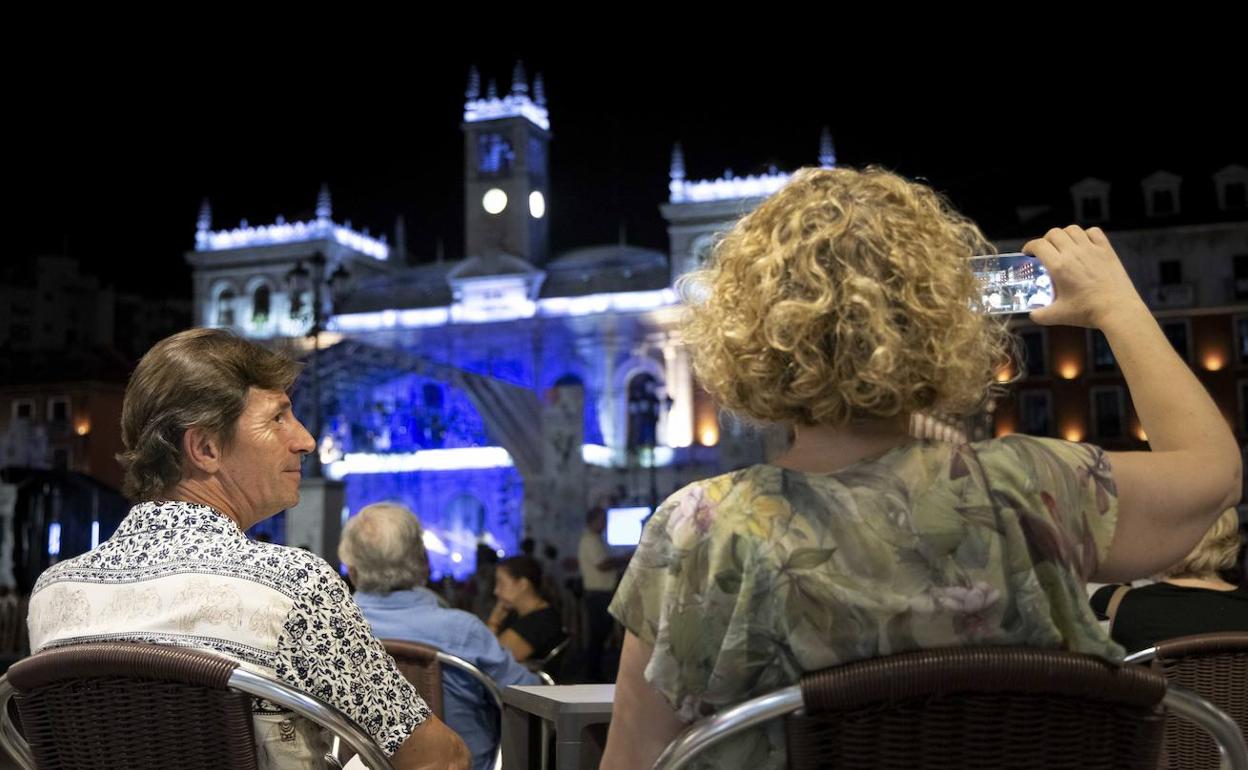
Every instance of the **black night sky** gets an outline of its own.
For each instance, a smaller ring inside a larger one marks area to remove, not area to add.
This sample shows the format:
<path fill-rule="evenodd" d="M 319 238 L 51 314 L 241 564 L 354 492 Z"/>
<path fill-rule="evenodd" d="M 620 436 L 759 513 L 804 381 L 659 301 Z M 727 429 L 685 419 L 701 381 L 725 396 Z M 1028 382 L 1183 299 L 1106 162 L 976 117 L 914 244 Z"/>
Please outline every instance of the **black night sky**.
<path fill-rule="evenodd" d="M 1211 186 L 1207 174 L 1232 162 L 1248 164 L 1248 136 L 1242 119 L 1243 83 L 1234 61 L 1181 57 L 1162 67 L 1156 58 L 1051 62 L 999 51 L 990 56 L 948 57 L 933 51 L 908 51 L 884 64 L 861 52 L 813 56 L 704 56 L 671 43 L 655 43 L 652 51 L 610 45 L 572 55 L 523 51 L 408 53 L 393 48 L 327 62 L 304 56 L 231 64 L 221 52 L 191 63 L 110 59 L 76 70 L 72 78 L 19 82 L 10 100 L 10 203 L 6 207 L 8 259 L 18 261 L 49 253 L 67 253 L 120 289 L 155 295 L 190 297 L 189 272 L 182 255 L 192 244 L 198 203 L 209 196 L 216 227 L 310 217 L 320 183 L 332 186 L 335 219 L 390 234 L 397 214 L 406 218 L 409 250 L 419 259 L 431 259 L 441 238 L 448 258 L 462 257 L 462 103 L 468 67 L 474 63 L 505 92 L 516 57 L 544 75 L 552 123 L 550 215 L 553 251 L 618 240 L 622 223 L 630 242 L 666 251 L 666 231 L 657 206 L 664 201 L 672 142 L 682 141 L 690 179 L 764 172 L 770 164 L 788 170 L 815 162 L 820 127 L 830 125 L 841 165 L 880 164 L 929 181 L 990 231 L 1010 223 L 1015 205 L 1068 200 L 1068 185 L 1086 176 L 1135 180 L 1161 168 L 1185 175 L 1185 184 Z"/>

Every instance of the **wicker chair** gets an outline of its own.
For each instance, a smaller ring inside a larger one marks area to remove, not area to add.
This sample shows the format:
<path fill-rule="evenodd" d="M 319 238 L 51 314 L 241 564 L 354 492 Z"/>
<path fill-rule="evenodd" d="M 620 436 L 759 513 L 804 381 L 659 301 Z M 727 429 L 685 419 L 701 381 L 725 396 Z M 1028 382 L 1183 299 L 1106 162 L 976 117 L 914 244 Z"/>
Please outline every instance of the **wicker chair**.
<path fill-rule="evenodd" d="M 0 683 L 0 744 L 27 770 L 102 770 L 122 767 L 191 770 L 255 770 L 257 761 L 252 721 L 252 698 L 261 698 L 306 718 L 333 733 L 355 751 L 372 770 L 393 770 L 385 754 L 368 735 L 334 707 L 269 677 L 241 668 L 238 662 L 201 649 L 121 642 L 81 644 L 45 651 L 14 664 Z M 13 723 L 9 700 L 15 700 L 21 728 Z"/>
<path fill-rule="evenodd" d="M 439 650 L 433 647 L 418 643 L 393 639 L 381 640 L 386 650 L 395 660 L 397 667 L 421 695 L 432 712 L 440 719 L 444 719 L 443 688 L 441 666 L 438 657 Z"/>
<path fill-rule="evenodd" d="M 1000 647 L 921 650 L 861 661 L 807 674 L 800 683 L 750 700 L 694 725 L 669 745 L 654 766 L 658 770 L 679 770 L 706 748 L 733 734 L 784 716 L 790 768 L 897 768 L 906 770 L 1000 768 L 1133 768 L 1144 770 L 1156 768 L 1162 741 L 1164 707 L 1196 721 L 1218 739 L 1232 769 L 1248 770 L 1248 750 L 1230 718 L 1195 695 L 1168 685 L 1161 675 L 1142 667 L 1120 667 L 1092 657 L 1063 651 Z"/>
<path fill-rule="evenodd" d="M 1244 737 L 1248 741 L 1248 632 L 1220 632 L 1182 637 L 1163 641 L 1152 647 L 1128 656 L 1127 662 L 1148 663 L 1171 683 L 1192 691 L 1216 706 L 1237 722 Z M 1166 722 L 1162 767 L 1174 770 L 1195 770 L 1218 767 L 1219 757 L 1216 747 L 1205 734 L 1183 720 L 1168 718 Z"/>
<path fill-rule="evenodd" d="M 495 681 L 473 664 L 462 658 L 424 644 L 394 639 L 382 639 L 384 647 L 394 658 L 399 669 L 425 699 L 430 708 L 441 719 L 443 715 L 442 667 L 446 666 L 462 671 L 481 684 L 496 706 L 501 716 L 503 708 L 501 689 Z M 496 749 L 494 768 L 501 767 L 501 739 Z"/>

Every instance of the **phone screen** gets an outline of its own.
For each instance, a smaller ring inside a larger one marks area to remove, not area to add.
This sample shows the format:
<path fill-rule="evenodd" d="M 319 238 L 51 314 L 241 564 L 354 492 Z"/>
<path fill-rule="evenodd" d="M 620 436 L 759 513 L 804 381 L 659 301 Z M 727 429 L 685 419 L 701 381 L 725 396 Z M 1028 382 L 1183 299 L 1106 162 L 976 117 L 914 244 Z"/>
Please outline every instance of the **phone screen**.
<path fill-rule="evenodd" d="M 1038 259 L 1033 256 L 1021 253 L 1006 253 L 997 255 L 977 256 L 971 258 L 972 269 L 980 286 L 982 306 L 988 314 L 1002 314 L 1023 313 L 1050 305 L 1055 297 L 1051 279 Z"/>

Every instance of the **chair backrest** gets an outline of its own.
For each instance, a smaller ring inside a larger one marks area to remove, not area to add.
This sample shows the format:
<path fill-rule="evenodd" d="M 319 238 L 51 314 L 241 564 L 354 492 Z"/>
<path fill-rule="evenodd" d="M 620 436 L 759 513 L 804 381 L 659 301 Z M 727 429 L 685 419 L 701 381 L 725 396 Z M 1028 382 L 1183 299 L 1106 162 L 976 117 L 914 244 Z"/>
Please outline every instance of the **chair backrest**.
<path fill-rule="evenodd" d="M 396 662 L 403 673 L 429 703 L 429 696 L 421 686 L 430 687 L 429 692 L 437 699 L 439 710 L 443 703 L 442 681 L 440 671 L 442 666 L 462 671 L 480 684 L 497 708 L 501 719 L 503 709 L 502 692 L 498 684 L 478 667 L 467 660 L 427 645 L 397 639 L 382 639 L 382 643 L 388 652 L 395 657 Z M 415 679 L 404 665 L 401 656 L 421 656 L 432 655 L 432 663 L 414 666 L 409 670 L 422 679 Z M 494 768 L 501 768 L 501 737 L 495 752 Z M 434 679 L 426 677 L 425 673 L 429 668 L 438 669 L 435 688 Z"/>
<path fill-rule="evenodd" d="M 561 670 L 563 655 L 573 642 L 573 636 L 567 628 L 563 629 L 564 639 L 554 647 L 543 658 L 530 658 L 522 663 L 530 672 L 540 675 L 544 673 L 553 679 Z"/>
<path fill-rule="evenodd" d="M 176 767 L 182 770 L 256 769 L 257 763 L 252 720 L 252 698 L 261 698 L 321 725 L 352 747 L 372 770 L 393 770 L 386 756 L 368 735 L 332 706 L 275 679 L 240 667 L 237 661 L 195 648 L 129 643 L 91 643 L 45 651 L 12 665 L 0 688 L 0 743 L 26 767 L 65 770 L 113 767 Z M 22 725 L 20 736 L 8 716 L 9 698 L 15 698 Z"/>
<path fill-rule="evenodd" d="M 442 673 L 437 648 L 416 642 L 393 639 L 381 640 L 386 650 L 394 659 L 399 670 L 416 689 L 424 699 L 431 711 L 440 719 L 444 718 Z"/>
<path fill-rule="evenodd" d="M 1220 742 L 1233 740 L 1234 729 L 1225 716 L 1216 726 L 1200 698 L 1167 690 L 1165 678 L 1145 668 L 1117 666 L 1090 656 L 1054 650 L 997 647 L 916 651 L 856 662 L 808 674 L 796 685 L 742 703 L 696 725 L 670 745 L 654 768 L 673 770 L 686 766 L 692 757 L 724 738 L 776 718 L 785 717 L 789 768 L 1046 768 L 1155 768 L 1161 747 L 1164 703 L 1195 719 L 1208 720 L 1210 731 L 1217 728 Z M 1240 743 L 1227 749 L 1233 761 L 1248 762 L 1248 750 Z"/>
<path fill-rule="evenodd" d="M 1236 721 L 1248 741 L 1248 632 L 1219 632 L 1181 637 L 1160 642 L 1153 647 L 1127 657 L 1132 662 L 1148 663 L 1163 674 L 1169 682 L 1180 685 L 1207 700 Z M 1218 767 L 1219 755 L 1216 747 L 1207 735 L 1184 720 L 1171 717 L 1166 720 L 1163 766 L 1175 770 L 1193 770 Z"/>

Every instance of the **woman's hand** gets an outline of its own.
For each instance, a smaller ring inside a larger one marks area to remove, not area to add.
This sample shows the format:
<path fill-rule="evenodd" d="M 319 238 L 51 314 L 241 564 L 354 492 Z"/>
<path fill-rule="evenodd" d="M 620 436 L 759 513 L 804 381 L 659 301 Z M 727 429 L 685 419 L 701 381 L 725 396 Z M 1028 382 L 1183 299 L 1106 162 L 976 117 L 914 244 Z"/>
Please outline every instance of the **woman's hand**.
<path fill-rule="evenodd" d="M 1030 241 L 1023 246 L 1023 251 L 1038 258 L 1052 278 L 1055 298 L 1051 305 L 1031 311 L 1031 320 L 1040 325 L 1068 325 L 1103 330 L 1114 313 L 1149 313 L 1120 260 L 1103 231 L 1095 226 L 1086 230 L 1076 225 L 1071 225 L 1063 229 L 1053 228 L 1042 238 Z"/>
<path fill-rule="evenodd" d="M 512 611 L 510 605 L 500 598 L 496 603 L 487 620 L 487 626 L 497 635 L 501 626 L 508 614 Z"/>

